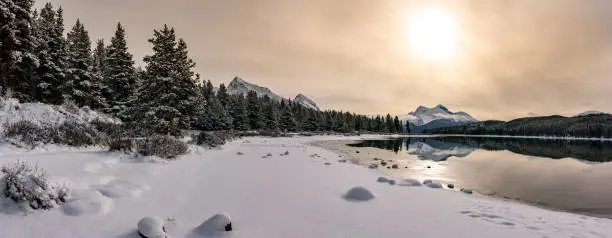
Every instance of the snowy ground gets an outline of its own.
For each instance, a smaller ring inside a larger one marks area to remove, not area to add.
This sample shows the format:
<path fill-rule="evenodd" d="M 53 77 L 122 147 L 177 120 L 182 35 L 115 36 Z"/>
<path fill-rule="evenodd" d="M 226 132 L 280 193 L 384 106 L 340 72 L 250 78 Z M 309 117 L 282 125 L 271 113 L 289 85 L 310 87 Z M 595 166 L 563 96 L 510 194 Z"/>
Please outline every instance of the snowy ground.
<path fill-rule="evenodd" d="M 392 185 L 377 182 L 378 172 L 355 164 L 338 161 L 344 158 L 308 143 L 317 140 L 358 139 L 358 137 L 299 137 L 295 138 L 246 138 L 231 143 L 219 150 L 193 149 L 190 154 L 168 163 L 126 160 L 119 155 L 95 150 L 72 150 L 57 148 L 25 152 L 5 147 L 0 149 L 0 165 L 20 159 L 36 162 L 50 173 L 54 181 L 67 182 L 74 190 L 69 203 L 49 211 L 37 211 L 25 213 L 6 200 L 0 201 L 0 237 L 91 237 L 137 237 L 136 226 L 139 220 L 146 216 L 156 216 L 166 219 L 166 226 L 170 237 L 206 237 L 195 228 L 219 211 L 231 215 L 234 231 L 226 233 L 226 237 L 270 238 L 357 237 L 566 237 L 612 237 L 612 220 L 603 219 L 546 210 L 517 203 L 470 195 L 455 191 L 420 187 Z M 375 197 L 366 201 L 349 201 L 345 199 L 347 191 L 356 186 L 361 186 L 371 191 Z M 290 154 L 281 156 L 286 150 Z"/>

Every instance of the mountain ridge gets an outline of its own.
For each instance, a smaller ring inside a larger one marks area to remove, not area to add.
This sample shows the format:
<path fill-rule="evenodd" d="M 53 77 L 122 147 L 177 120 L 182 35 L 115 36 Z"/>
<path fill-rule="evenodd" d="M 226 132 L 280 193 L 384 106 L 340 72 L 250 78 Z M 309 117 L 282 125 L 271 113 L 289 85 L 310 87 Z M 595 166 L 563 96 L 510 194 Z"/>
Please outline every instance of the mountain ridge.
<path fill-rule="evenodd" d="M 255 92 L 259 98 L 266 95 L 276 102 L 280 102 L 283 100 L 290 100 L 279 95 L 273 92 L 271 89 L 251 83 L 245 80 L 238 76 L 236 76 L 230 82 L 227 87 L 228 94 L 233 95 L 241 95 L 246 96 L 250 90 Z M 293 100 L 293 101 L 307 108 L 313 109 L 319 111 L 321 110 L 314 101 L 310 98 L 300 93 L 299 92 Z"/>

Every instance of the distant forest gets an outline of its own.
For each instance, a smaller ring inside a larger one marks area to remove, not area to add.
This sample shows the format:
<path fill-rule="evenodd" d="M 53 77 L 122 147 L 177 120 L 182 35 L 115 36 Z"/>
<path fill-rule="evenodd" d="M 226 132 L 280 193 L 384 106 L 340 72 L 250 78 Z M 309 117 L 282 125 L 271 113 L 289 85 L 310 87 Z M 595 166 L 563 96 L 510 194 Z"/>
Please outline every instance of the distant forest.
<path fill-rule="evenodd" d="M 604 114 L 590 115 L 573 117 L 553 116 L 520 118 L 508 122 L 498 121 L 486 121 L 451 127 L 425 130 L 423 134 L 457 134 L 480 135 L 499 135 L 522 136 L 548 136 L 565 137 L 612 138 L 612 115 Z"/>

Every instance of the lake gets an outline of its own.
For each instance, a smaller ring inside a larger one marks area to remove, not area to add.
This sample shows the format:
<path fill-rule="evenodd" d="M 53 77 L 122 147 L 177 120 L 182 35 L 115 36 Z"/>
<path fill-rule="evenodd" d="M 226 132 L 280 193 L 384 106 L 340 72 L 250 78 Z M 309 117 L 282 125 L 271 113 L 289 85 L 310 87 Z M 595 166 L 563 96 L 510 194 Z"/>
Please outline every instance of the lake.
<path fill-rule="evenodd" d="M 459 187 L 470 188 L 483 195 L 495 196 L 561 210 L 604 217 L 612 218 L 612 145 L 612 141 L 588 140 L 575 140 L 520 138 L 441 136 L 437 137 L 411 137 L 380 140 L 366 140 L 349 143 L 352 153 L 362 150 L 360 154 L 355 154 L 359 164 L 381 163 L 373 157 L 390 161 L 389 165 L 397 164 L 398 169 L 380 167 L 385 173 L 401 178 L 431 179 L 444 184 L 452 183 Z"/>

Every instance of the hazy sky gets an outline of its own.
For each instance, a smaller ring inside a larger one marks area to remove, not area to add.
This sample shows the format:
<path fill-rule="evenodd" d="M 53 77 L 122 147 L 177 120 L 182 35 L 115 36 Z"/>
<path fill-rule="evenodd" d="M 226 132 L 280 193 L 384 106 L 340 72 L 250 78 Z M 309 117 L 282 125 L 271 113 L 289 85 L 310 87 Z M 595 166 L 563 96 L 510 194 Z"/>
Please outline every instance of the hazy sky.
<path fill-rule="evenodd" d="M 116 22 L 121 21 L 127 28 L 129 47 L 138 62 L 151 51 L 147 39 L 151 37 L 152 31 L 165 23 L 175 27 L 178 35 L 187 41 L 191 56 L 198 63 L 197 72 L 216 83 L 227 83 L 237 74 L 246 80 L 270 88 L 284 97 L 293 97 L 300 92 L 314 99 L 322 108 L 348 110 L 365 114 L 385 113 L 404 114 L 415 109 L 419 105 L 432 106 L 442 103 L 454 111 L 463 110 L 480 119 L 508 119 L 531 115 L 572 114 L 588 110 L 612 111 L 612 3 L 607 0 L 456 0 L 441 1 L 393 0 L 254 0 L 248 1 L 226 0 L 53 0 L 54 5 L 63 5 L 68 29 L 77 17 L 84 23 L 93 39 L 102 38 L 108 40 L 113 33 Z M 453 59 L 445 62 L 425 61 L 413 55 L 407 35 L 408 19 L 426 5 L 443 9 L 457 21 L 459 38 L 457 53 Z"/>

